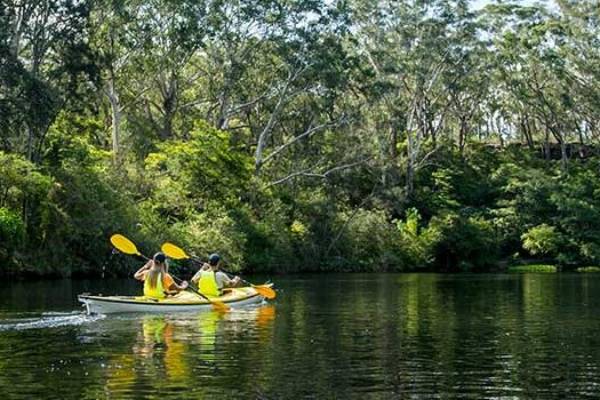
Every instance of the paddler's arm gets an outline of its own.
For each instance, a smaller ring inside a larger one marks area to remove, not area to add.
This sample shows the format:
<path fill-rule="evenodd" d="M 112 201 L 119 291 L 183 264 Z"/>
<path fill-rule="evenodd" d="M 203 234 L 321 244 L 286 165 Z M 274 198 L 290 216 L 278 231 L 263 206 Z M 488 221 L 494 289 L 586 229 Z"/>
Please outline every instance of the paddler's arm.
<path fill-rule="evenodd" d="M 197 271 L 195 275 L 191 278 L 191 282 L 196 283 L 199 281 L 202 269 L 201 269 Z"/>
<path fill-rule="evenodd" d="M 163 280 L 164 287 L 167 287 L 166 293 L 171 294 L 169 295 L 175 294 L 186 289 L 188 286 L 188 281 L 183 281 L 180 286 L 175 282 L 173 278 L 168 274 L 167 273 L 165 277 Z"/>
<path fill-rule="evenodd" d="M 135 279 L 143 281 L 145 278 L 145 272 L 152 267 L 152 260 L 149 260 L 149 261 L 136 272 L 135 271 L 134 277 Z"/>
<path fill-rule="evenodd" d="M 221 288 L 235 287 L 239 285 L 240 281 L 240 280 L 239 276 L 234 276 L 236 277 L 230 278 L 228 275 L 221 271 L 218 271 L 216 275 L 217 282 L 220 283 Z"/>

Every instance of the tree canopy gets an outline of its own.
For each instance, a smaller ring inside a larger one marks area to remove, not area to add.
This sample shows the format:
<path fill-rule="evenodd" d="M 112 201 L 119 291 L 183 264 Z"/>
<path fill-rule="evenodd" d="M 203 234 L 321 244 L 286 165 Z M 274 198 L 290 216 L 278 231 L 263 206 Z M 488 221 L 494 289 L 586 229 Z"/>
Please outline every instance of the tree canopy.
<path fill-rule="evenodd" d="M 126 0 L 6 0 L 0 8 L 0 272 L 66 275 L 99 273 L 110 254 L 107 236 L 118 231 L 129 235 L 150 253 L 168 239 L 201 256 L 218 250 L 232 267 L 256 271 L 328 271 L 489 270 L 505 263 L 536 259 L 571 267 L 600 263 L 600 9 L 596 0 L 557 1 L 554 8 L 498 1 L 476 10 L 467 0 L 310 0 Z M 125 259 L 113 259 L 110 271 L 116 274 L 132 268 Z"/>

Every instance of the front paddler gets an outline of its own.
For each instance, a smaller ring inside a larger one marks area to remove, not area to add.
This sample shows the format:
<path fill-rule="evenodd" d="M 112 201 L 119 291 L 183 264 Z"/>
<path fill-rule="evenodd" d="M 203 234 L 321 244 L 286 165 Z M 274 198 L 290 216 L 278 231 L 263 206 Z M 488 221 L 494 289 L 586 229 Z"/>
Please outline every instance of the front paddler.
<path fill-rule="evenodd" d="M 150 260 L 134 274 L 134 278 L 144 282 L 144 296 L 156 299 L 163 299 L 169 295 L 173 295 L 178 293 L 188 287 L 187 281 L 183 281 L 181 285 L 178 285 L 170 275 L 166 272 L 167 264 L 166 256 L 161 252 L 155 254 L 152 260 Z"/>
<path fill-rule="evenodd" d="M 235 287 L 239 285 L 240 281 L 240 277 L 235 277 L 231 280 L 228 275 L 219 270 L 220 258 L 219 254 L 211 254 L 208 259 L 208 263 L 204 263 L 198 272 L 192 277 L 191 281 L 197 284 L 199 292 L 207 296 L 216 297 L 220 296 L 223 288 L 230 287 Z"/>

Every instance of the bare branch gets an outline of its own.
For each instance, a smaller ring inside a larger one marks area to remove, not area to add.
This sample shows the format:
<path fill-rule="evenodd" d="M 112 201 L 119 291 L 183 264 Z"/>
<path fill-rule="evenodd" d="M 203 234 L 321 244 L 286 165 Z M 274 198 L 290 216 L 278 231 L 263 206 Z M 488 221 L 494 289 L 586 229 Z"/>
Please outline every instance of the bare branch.
<path fill-rule="evenodd" d="M 273 127 L 282 110 L 284 105 L 288 99 L 288 90 L 291 85 L 309 66 L 303 66 L 294 71 L 290 71 L 283 87 L 280 91 L 279 98 L 275 107 L 269 118 L 267 123 L 259 135 L 255 155 L 255 163 L 257 172 L 258 172 L 263 162 L 263 156 L 262 154 L 267 140 L 271 133 Z"/>
<path fill-rule="evenodd" d="M 309 172 L 312 168 L 307 169 L 293 173 L 287 176 L 276 181 L 270 183 L 267 187 L 275 186 L 300 176 L 308 177 L 321 178 L 326 179 L 332 174 L 336 172 L 352 168 L 356 166 L 361 165 L 368 161 L 373 157 L 368 157 L 361 160 L 346 164 L 334 167 L 322 173 L 313 172 Z"/>
<path fill-rule="evenodd" d="M 311 127 L 301 134 L 295 137 L 291 140 L 287 142 L 280 146 L 262 160 L 262 164 L 265 164 L 275 157 L 284 150 L 295 143 L 306 137 L 311 137 L 314 133 L 325 130 L 326 128 L 330 128 L 339 126 L 343 124 L 347 121 L 344 117 L 339 120 L 331 123 L 326 123 Z"/>

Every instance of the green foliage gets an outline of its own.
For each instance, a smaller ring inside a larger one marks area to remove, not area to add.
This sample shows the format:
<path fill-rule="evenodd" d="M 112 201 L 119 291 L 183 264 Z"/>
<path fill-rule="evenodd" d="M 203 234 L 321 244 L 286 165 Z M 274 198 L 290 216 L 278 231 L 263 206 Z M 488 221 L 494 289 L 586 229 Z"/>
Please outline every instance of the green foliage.
<path fill-rule="evenodd" d="M 194 211 L 202 211 L 210 201 L 214 199 L 228 206 L 236 204 L 248 188 L 251 165 L 250 160 L 233 144 L 231 134 L 212 128 L 203 122 L 199 122 L 187 140 L 176 140 L 163 143 L 158 146 L 158 151 L 149 155 L 145 162 L 148 182 L 154 193 L 153 206 L 162 216 L 174 218 L 181 218 Z"/>
<path fill-rule="evenodd" d="M 22 220 L 19 214 L 12 210 L 0 206 L 0 262 L 3 268 L 0 271 L 6 273 L 14 265 L 13 255 L 23 246 L 25 233 L 25 228 Z"/>
<path fill-rule="evenodd" d="M 171 228 L 172 235 L 170 237 L 178 243 L 185 247 L 191 254 L 195 254 L 202 259 L 206 260 L 211 253 L 219 253 L 223 259 L 228 270 L 235 271 L 239 271 L 245 262 L 244 257 L 245 253 L 246 237 L 232 217 L 228 215 L 227 211 L 221 207 L 211 207 L 206 212 L 195 215 L 188 220 L 176 223 Z"/>
<path fill-rule="evenodd" d="M 557 267 L 553 265 L 532 264 L 530 265 L 526 265 L 512 266 L 508 267 L 508 272 L 515 273 L 557 273 Z"/>
<path fill-rule="evenodd" d="M 523 241 L 523 247 L 533 255 L 549 255 L 556 254 L 562 241 L 562 239 L 557 232 L 555 227 L 546 224 L 542 224 L 531 228 L 520 237 Z"/>
<path fill-rule="evenodd" d="M 401 268 L 399 254 L 400 245 L 398 232 L 383 210 L 370 210 L 360 209 L 350 213 L 344 213 L 340 214 L 339 228 L 344 229 L 343 234 L 340 256 L 335 267 L 351 271 L 385 271 L 394 268 Z"/>
<path fill-rule="evenodd" d="M 24 225 L 19 214 L 9 209 L 0 206 L 0 244 L 6 254 L 10 251 L 12 246 L 17 246 L 21 244 L 24 236 Z"/>
<path fill-rule="evenodd" d="M 600 164 L 598 157 L 600 90 L 597 1 L 562 2 L 550 12 L 540 5 L 492 4 L 474 13 L 466 1 L 290 1 L 282 2 L 205 0 L 134 2 L 53 0 L 44 2 L 8 0 L 0 9 L 0 256 L 10 272 L 61 275 L 99 273 L 109 254 L 108 235 L 120 231 L 135 240 L 146 254 L 153 254 L 165 240 L 172 241 L 203 257 L 214 251 L 223 254 L 231 268 L 263 272 L 327 271 L 482 271 L 532 255 L 566 268 L 600 263 Z M 139 261 L 119 257 L 111 260 L 110 273 L 130 273 Z"/>
<path fill-rule="evenodd" d="M 577 272 L 588 273 L 596 273 L 600 272 L 600 267 L 596 266 L 588 266 L 586 267 L 580 267 L 576 269 Z"/>
<path fill-rule="evenodd" d="M 442 269 L 449 270 L 470 271 L 476 269 L 493 267 L 497 263 L 499 256 L 499 243 L 492 223 L 484 218 L 472 216 L 468 217 L 453 213 L 449 213 L 432 218 L 429 228 L 437 230 L 439 238 L 438 242 L 434 249 L 434 253 L 438 264 Z"/>
<path fill-rule="evenodd" d="M 53 183 L 52 178 L 42 173 L 38 167 L 21 156 L 14 154 L 10 154 L 0 151 L 0 206 L 8 206 L 16 208 L 20 206 L 25 199 L 30 198 L 41 199 L 45 197 L 51 188 Z"/>
<path fill-rule="evenodd" d="M 402 266 L 402 270 L 416 270 L 431 267 L 435 260 L 433 252 L 435 248 L 440 240 L 440 231 L 433 225 L 426 227 L 421 227 L 421 216 L 416 208 L 412 208 L 406 211 L 406 221 L 395 221 L 400 234 L 399 240 L 401 246 L 399 250 L 403 257 L 404 262 Z"/>

